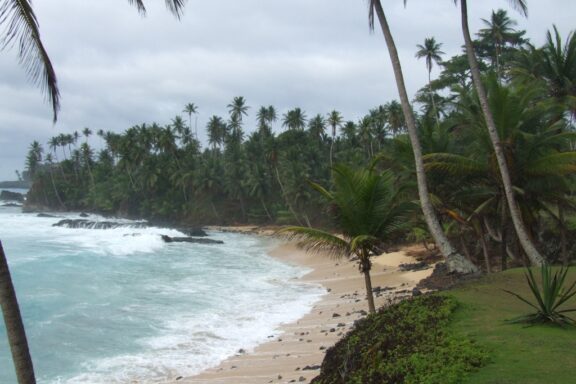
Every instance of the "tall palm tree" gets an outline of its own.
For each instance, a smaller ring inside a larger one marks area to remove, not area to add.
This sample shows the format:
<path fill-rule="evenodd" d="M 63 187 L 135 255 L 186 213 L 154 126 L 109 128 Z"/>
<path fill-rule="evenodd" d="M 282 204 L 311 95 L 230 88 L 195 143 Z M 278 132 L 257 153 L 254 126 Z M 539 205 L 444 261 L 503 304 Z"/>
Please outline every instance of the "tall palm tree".
<path fill-rule="evenodd" d="M 236 121 L 241 124 L 243 116 L 247 116 L 247 112 L 250 107 L 246 105 L 246 99 L 242 96 L 238 96 L 233 99 L 232 103 L 228 104 L 227 107 L 229 111 L 231 120 Z"/>
<path fill-rule="evenodd" d="M 300 109 L 302 108 L 297 107 L 285 113 L 283 117 L 282 125 L 290 130 L 303 130 L 306 124 L 307 118 L 305 113 Z"/>
<path fill-rule="evenodd" d="M 505 10 L 500 9 L 492 12 L 490 20 L 482 19 L 483 23 L 487 27 L 480 30 L 478 34 L 480 38 L 487 41 L 490 44 L 493 51 L 492 64 L 496 71 L 499 81 L 502 77 L 502 72 L 501 57 L 505 46 L 508 42 L 513 45 L 517 45 L 523 42 L 522 36 L 524 32 L 516 32 L 513 27 L 518 24 L 516 21 L 509 18 Z"/>
<path fill-rule="evenodd" d="M 189 115 L 189 129 L 192 130 L 191 121 L 192 114 L 196 115 L 195 116 L 195 125 L 194 132 L 196 140 L 198 139 L 197 125 L 197 121 L 198 107 L 193 103 L 188 103 L 185 107 L 183 111 Z"/>
<path fill-rule="evenodd" d="M 477 272 L 477 268 L 468 260 L 455 250 L 444 233 L 431 202 L 422 157 L 422 151 L 417 131 L 416 123 L 405 86 L 401 65 L 395 43 L 380 0 L 370 0 L 369 7 L 369 17 L 370 27 L 374 29 L 374 16 L 378 18 L 388 49 L 394 72 L 396 82 L 407 127 L 411 143 L 415 161 L 418 190 L 421 207 L 429 229 L 435 241 L 446 260 L 449 270 L 466 273 Z"/>
<path fill-rule="evenodd" d="M 425 39 L 424 44 L 418 44 L 417 46 L 418 50 L 415 55 L 418 58 L 425 58 L 426 63 L 426 67 L 428 71 L 428 85 L 429 91 L 434 113 L 437 123 L 439 119 L 437 109 L 435 104 L 431 81 L 431 73 L 434 63 L 439 64 L 442 60 L 441 55 L 445 53 L 441 49 L 442 43 L 437 43 L 434 37 L 430 37 Z"/>
<path fill-rule="evenodd" d="M 17 45 L 19 61 L 24 68 L 32 82 L 39 86 L 46 95 L 52 107 L 53 115 L 53 121 L 56 122 L 60 105 L 60 94 L 56 74 L 48 54 L 41 40 L 38 21 L 32 7 L 32 0 L 0 0 L 0 26 L 4 26 L 3 31 L 4 36 L 1 37 L 3 47 Z M 166 6 L 179 19 L 182 14 L 185 0 L 165 0 Z M 128 0 L 130 4 L 134 4 L 143 15 L 146 11 L 143 0 Z"/>
<path fill-rule="evenodd" d="M 483 114 L 492 144 L 494 148 L 496 158 L 502 179 L 503 187 L 513 223 L 515 229 L 520 243 L 524 251 L 533 265 L 543 265 L 545 261 L 532 242 L 523 222 L 521 214 L 517 204 L 512 183 L 508 165 L 492 112 L 489 105 L 486 91 L 484 86 L 469 29 L 468 20 L 467 0 L 460 0 L 462 29 L 464 37 L 467 56 L 469 63 L 473 81 L 480 103 Z M 527 14 L 527 6 L 525 0 L 511 0 L 512 5 L 519 9 L 523 14 Z"/>
<path fill-rule="evenodd" d="M 332 129 L 331 131 L 332 139 L 330 147 L 330 166 L 333 167 L 333 148 L 335 140 L 337 128 L 341 127 L 343 123 L 343 118 L 339 111 L 333 110 L 328 115 L 327 121 Z"/>
<path fill-rule="evenodd" d="M 326 252 L 331 256 L 340 258 L 357 256 L 360 271 L 364 276 L 365 280 L 366 292 L 370 313 L 374 313 L 375 309 L 370 272 L 371 268 L 370 256 L 377 253 L 378 245 L 384 240 L 388 240 L 399 230 L 403 228 L 410 205 L 399 200 L 399 189 L 395 186 L 393 173 L 387 172 L 378 175 L 373 169 L 355 171 L 342 165 L 336 165 L 333 169 L 333 190 L 329 191 L 318 184 L 311 183 L 312 187 L 319 192 L 335 213 L 333 218 L 341 236 L 318 229 L 306 227 L 287 227 L 280 230 L 278 234 L 288 234 L 289 238 L 296 239 L 309 251 Z"/>
<path fill-rule="evenodd" d="M 32 360 L 30 355 L 25 331 L 17 299 L 4 251 L 0 240 L 0 306 L 1 306 L 12 356 L 16 371 L 17 380 L 19 384 L 32 384 L 36 383 Z"/>

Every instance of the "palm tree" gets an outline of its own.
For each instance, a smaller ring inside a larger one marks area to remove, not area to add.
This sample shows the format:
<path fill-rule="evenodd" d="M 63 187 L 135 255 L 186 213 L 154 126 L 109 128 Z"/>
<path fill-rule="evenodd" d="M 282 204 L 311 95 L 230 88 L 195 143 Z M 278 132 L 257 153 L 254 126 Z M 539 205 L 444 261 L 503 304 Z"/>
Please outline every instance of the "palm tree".
<path fill-rule="evenodd" d="M 468 260 L 457 252 L 452 246 L 444 233 L 433 207 L 430 199 L 422 157 L 422 150 L 418 136 L 416 124 L 404 82 L 400 61 L 393 37 L 390 29 L 380 0 L 370 0 L 369 7 L 369 15 L 370 27 L 374 29 L 374 16 L 376 15 L 379 21 L 388 49 L 394 72 L 397 86 L 414 156 L 419 197 L 424 216 L 431 233 L 435 241 L 446 260 L 449 270 L 467 273 L 476 272 L 477 268 Z"/>
<path fill-rule="evenodd" d="M 343 118 L 339 111 L 333 110 L 328 115 L 327 121 L 331 128 L 332 139 L 330 147 L 330 165 L 332 168 L 333 164 L 333 148 L 335 140 L 337 128 L 341 127 L 343 122 Z"/>
<path fill-rule="evenodd" d="M 45 92 L 53 110 L 53 121 L 56 122 L 60 104 L 60 94 L 56 74 L 48 54 L 40 37 L 39 24 L 33 10 L 31 0 L 0 0 L 0 26 L 6 25 L 2 39 L 2 47 L 17 45 L 19 61 L 26 71 L 30 79 Z M 166 0 L 166 7 L 178 18 L 182 15 L 185 0 Z M 143 15 L 146 11 L 143 0 L 128 0 L 130 4 L 135 4 Z"/>
<path fill-rule="evenodd" d="M 257 119 L 259 131 L 265 136 L 269 136 L 272 132 L 272 123 L 277 120 L 277 116 L 275 108 L 271 105 L 267 106 L 269 107 L 261 106 L 257 114 Z"/>
<path fill-rule="evenodd" d="M 192 129 L 191 122 L 191 117 L 193 113 L 195 116 L 195 128 L 194 132 L 196 140 L 198 139 L 197 124 L 197 119 L 198 107 L 193 103 L 188 103 L 183 111 L 189 115 L 189 127 L 190 131 Z"/>
<path fill-rule="evenodd" d="M 233 102 L 227 105 L 230 114 L 231 120 L 236 121 L 241 125 L 243 116 L 247 116 L 247 112 L 250 107 L 246 105 L 246 101 L 243 96 L 234 97 Z"/>
<path fill-rule="evenodd" d="M 379 175 L 373 169 L 355 171 L 342 165 L 336 165 L 333 169 L 333 191 L 329 191 L 318 184 L 311 183 L 312 187 L 317 190 L 331 207 L 331 211 L 335 212 L 334 220 L 341 235 L 334 234 L 318 229 L 306 227 L 287 227 L 280 230 L 278 234 L 288 234 L 288 238 L 297 239 L 308 251 L 326 252 L 331 256 L 338 258 L 357 256 L 360 271 L 364 276 L 365 280 L 366 292 L 370 313 L 375 313 L 375 308 L 370 274 L 371 266 L 370 256 L 378 252 L 378 245 L 384 240 L 388 240 L 403 227 L 410 205 L 399 200 L 399 191 L 394 182 L 394 177 L 392 173 L 387 171 Z"/>
<path fill-rule="evenodd" d="M 92 131 L 90 128 L 86 127 L 85 127 L 82 132 L 85 138 L 85 141 L 87 144 L 89 136 L 91 136 L 93 132 Z"/>
<path fill-rule="evenodd" d="M 505 46 L 508 42 L 513 45 L 517 45 L 523 42 L 522 36 L 524 32 L 516 32 L 513 27 L 518 24 L 517 22 L 509 18 L 505 10 L 500 9 L 497 11 L 492 11 L 490 20 L 482 19 L 483 22 L 486 28 L 481 29 L 478 34 L 480 38 L 490 44 L 493 51 L 492 64 L 496 71 L 499 81 L 502 77 L 502 72 L 501 57 Z"/>
<path fill-rule="evenodd" d="M 305 113 L 300 109 L 302 108 L 297 107 L 285 113 L 283 116 L 282 126 L 286 127 L 290 130 L 303 130 L 306 124 L 307 119 Z"/>
<path fill-rule="evenodd" d="M 1 241 L 0 242 L 0 303 L 5 323 L 13 361 L 15 366 L 17 379 L 19 384 L 33 384 L 36 382 L 32 360 L 30 355 L 25 331 L 17 299 L 6 258 Z"/>
<path fill-rule="evenodd" d="M 533 265 L 543 265 L 545 261 L 533 244 L 524 225 L 516 200 L 510 174 L 509 169 L 503 148 L 493 116 L 489 106 L 487 94 L 483 84 L 479 67 L 470 33 L 468 22 L 467 0 L 460 0 L 462 29 L 464 37 L 467 56 L 469 63 L 473 81 L 479 100 L 491 141 L 494 148 L 496 158 L 502 179 L 503 186 L 514 227 L 521 245 L 524 251 Z M 512 4 L 525 14 L 527 13 L 527 7 L 524 0 L 513 0 Z"/>
<path fill-rule="evenodd" d="M 432 88 L 431 79 L 431 72 L 433 67 L 433 63 L 439 64 L 442 60 L 441 55 L 445 53 L 440 50 L 442 43 L 437 43 L 434 37 L 429 37 L 431 38 L 426 38 L 423 45 L 419 44 L 417 46 L 418 50 L 415 55 L 418 58 L 425 58 L 427 70 L 428 70 L 428 86 L 431 100 L 433 108 L 437 123 L 438 123 L 438 114 L 434 99 Z"/>
<path fill-rule="evenodd" d="M 224 138 L 226 131 L 225 123 L 221 117 L 215 115 L 210 118 L 206 127 L 208 134 L 208 141 L 212 146 L 214 150 L 223 143 Z"/>

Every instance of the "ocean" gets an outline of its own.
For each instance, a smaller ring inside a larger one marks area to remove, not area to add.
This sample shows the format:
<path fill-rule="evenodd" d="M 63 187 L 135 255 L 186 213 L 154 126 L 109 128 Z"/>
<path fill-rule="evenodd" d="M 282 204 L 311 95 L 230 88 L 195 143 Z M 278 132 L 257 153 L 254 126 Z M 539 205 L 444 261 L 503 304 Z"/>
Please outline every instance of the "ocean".
<path fill-rule="evenodd" d="M 79 218 L 79 214 L 53 214 L 59 217 L 40 217 L 32 213 L 22 213 L 20 207 L 7 207 L 0 200 L 0 237 L 6 253 L 24 320 L 38 383 L 45 384 L 79 383 L 102 384 L 125 383 L 156 383 L 182 376 L 192 375 L 213 366 L 242 349 L 248 350 L 278 335 L 280 324 L 295 321 L 307 313 L 324 292 L 323 288 L 297 281 L 307 270 L 282 263 L 268 256 L 267 252 L 278 244 L 276 240 L 233 233 L 209 232 L 210 239 L 223 240 L 225 244 L 164 243 L 159 235 L 184 236 L 174 229 L 124 227 L 113 229 L 77 229 L 51 226 L 62 218 Z M 0 384 L 16 383 L 3 321 L 0 325 Z M 91 214 L 89 220 L 111 221 Z M 128 224 L 133 222 L 115 219 Z"/>

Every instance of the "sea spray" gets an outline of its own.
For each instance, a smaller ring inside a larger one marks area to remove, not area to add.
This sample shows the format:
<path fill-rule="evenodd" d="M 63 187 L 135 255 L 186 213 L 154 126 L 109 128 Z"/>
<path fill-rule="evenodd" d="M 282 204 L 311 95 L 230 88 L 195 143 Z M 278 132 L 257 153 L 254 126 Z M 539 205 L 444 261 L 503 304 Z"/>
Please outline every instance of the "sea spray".
<path fill-rule="evenodd" d="M 61 218 L 79 218 L 70 214 L 49 218 L 20 213 L 20 209 L 3 207 L 0 211 L 0 232 L 8 257 L 25 321 L 39 383 L 120 383 L 135 380 L 141 383 L 160 381 L 170 377 L 192 375 L 217 364 L 242 348 L 248 350 L 277 334 L 280 323 L 294 321 L 308 312 L 324 291 L 318 287 L 296 282 L 305 270 L 284 264 L 266 256 L 266 252 L 275 244 L 273 240 L 231 233 L 209 233 L 211 238 L 224 241 L 221 245 L 163 243 L 159 235 L 183 236 L 173 229 L 124 227 L 105 230 L 52 227 Z M 0 341 L 0 383 L 14 382 L 8 347 Z M 0 339 L 6 340 L 2 324 Z M 91 220 L 105 220 L 92 215 Z"/>

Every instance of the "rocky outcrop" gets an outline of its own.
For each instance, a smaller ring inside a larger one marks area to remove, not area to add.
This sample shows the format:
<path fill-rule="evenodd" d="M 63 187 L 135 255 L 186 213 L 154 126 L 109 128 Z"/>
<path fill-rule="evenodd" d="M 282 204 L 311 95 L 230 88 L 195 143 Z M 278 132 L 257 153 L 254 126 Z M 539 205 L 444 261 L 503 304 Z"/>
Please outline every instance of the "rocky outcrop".
<path fill-rule="evenodd" d="M 144 222 L 138 222 L 124 223 L 108 221 L 93 221 L 85 219 L 64 219 L 52 225 L 58 227 L 75 228 L 98 229 L 112 229 L 124 227 L 135 228 L 143 228 L 148 227 L 148 224 Z"/>
<path fill-rule="evenodd" d="M 167 243 L 178 242 L 198 243 L 199 244 L 223 244 L 224 242 L 220 240 L 216 240 L 203 238 L 191 237 L 172 237 L 165 235 L 161 235 L 162 240 Z"/>
<path fill-rule="evenodd" d="M 8 191 L 3 189 L 0 193 L 0 200 L 23 202 L 24 202 L 25 198 L 23 194 L 15 192 Z"/>

